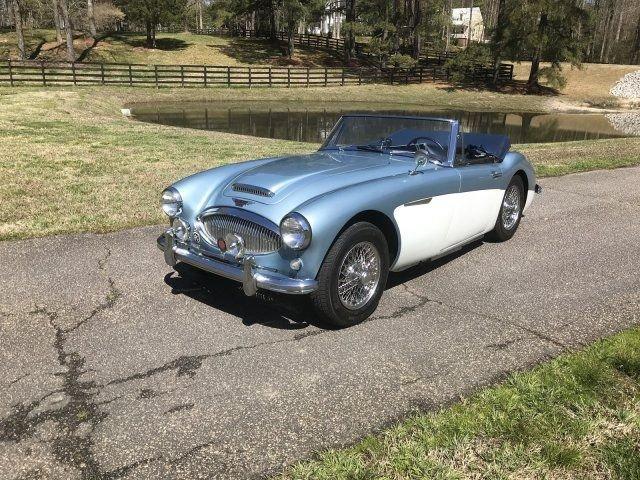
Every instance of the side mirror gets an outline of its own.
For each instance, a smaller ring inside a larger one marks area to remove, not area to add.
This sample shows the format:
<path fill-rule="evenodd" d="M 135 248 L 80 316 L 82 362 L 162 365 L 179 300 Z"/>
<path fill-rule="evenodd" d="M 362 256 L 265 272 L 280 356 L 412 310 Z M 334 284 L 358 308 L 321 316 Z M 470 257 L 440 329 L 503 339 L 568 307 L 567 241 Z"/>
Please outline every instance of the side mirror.
<path fill-rule="evenodd" d="M 429 153 L 425 150 L 418 149 L 414 155 L 415 165 L 414 169 L 409 172 L 410 176 L 419 173 L 417 169 L 427 164 L 429 157 Z"/>

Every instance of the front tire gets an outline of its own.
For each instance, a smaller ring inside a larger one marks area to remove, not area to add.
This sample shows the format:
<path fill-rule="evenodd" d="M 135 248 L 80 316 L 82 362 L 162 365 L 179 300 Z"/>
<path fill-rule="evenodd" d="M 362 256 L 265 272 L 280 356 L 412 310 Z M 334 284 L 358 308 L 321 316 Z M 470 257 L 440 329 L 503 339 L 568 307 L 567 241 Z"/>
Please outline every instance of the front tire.
<path fill-rule="evenodd" d="M 524 185 L 521 177 L 517 175 L 512 178 L 507 188 L 503 197 L 502 203 L 494 229 L 490 232 L 489 237 L 494 240 L 500 242 L 508 240 L 514 235 L 519 225 L 522 215 L 525 199 Z"/>
<path fill-rule="evenodd" d="M 389 266 L 389 253 L 386 239 L 378 228 L 367 222 L 358 222 L 345 230 L 332 245 L 321 266 L 317 277 L 318 289 L 310 295 L 317 313 L 327 322 L 338 327 L 346 327 L 356 325 L 370 316 L 376 309 L 385 287 Z"/>

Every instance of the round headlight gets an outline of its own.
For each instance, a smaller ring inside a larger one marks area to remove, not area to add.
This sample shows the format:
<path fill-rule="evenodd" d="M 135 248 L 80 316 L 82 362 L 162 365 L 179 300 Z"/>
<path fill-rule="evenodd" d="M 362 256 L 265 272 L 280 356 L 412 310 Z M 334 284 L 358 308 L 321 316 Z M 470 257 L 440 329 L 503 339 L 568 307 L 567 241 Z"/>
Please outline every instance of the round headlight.
<path fill-rule="evenodd" d="M 182 207 L 182 199 L 178 191 L 175 188 L 171 187 L 163 191 L 161 198 L 161 206 L 164 213 L 170 217 L 174 217 L 181 213 Z"/>
<path fill-rule="evenodd" d="M 183 242 L 187 240 L 189 236 L 189 224 L 185 221 L 179 218 L 175 218 L 172 222 L 172 227 L 174 234 L 178 240 L 183 241 Z"/>
<path fill-rule="evenodd" d="M 306 248 L 310 244 L 312 234 L 310 224 L 301 214 L 293 212 L 285 216 L 281 222 L 280 227 L 280 231 L 283 243 L 292 249 L 299 250 Z"/>

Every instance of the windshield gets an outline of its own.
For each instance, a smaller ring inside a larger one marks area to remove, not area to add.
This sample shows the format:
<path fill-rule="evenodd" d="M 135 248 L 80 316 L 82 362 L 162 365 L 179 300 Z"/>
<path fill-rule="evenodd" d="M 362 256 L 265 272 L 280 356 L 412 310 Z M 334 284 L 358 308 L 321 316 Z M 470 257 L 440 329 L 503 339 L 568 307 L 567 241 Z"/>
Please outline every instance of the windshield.
<path fill-rule="evenodd" d="M 443 163 L 447 161 L 451 137 L 452 123 L 446 120 L 411 117 L 383 116 L 342 116 L 321 148 L 325 150 L 337 149 L 344 150 L 363 150 L 382 153 L 408 154 L 412 155 L 418 149 L 427 150 L 432 158 Z"/>

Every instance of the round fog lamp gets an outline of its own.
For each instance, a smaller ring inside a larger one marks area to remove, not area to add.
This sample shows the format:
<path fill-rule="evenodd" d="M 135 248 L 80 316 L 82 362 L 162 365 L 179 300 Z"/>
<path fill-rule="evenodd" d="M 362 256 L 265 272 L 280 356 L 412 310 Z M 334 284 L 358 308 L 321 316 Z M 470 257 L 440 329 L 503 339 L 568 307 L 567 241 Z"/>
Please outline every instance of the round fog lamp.
<path fill-rule="evenodd" d="M 175 237 L 179 240 L 183 242 L 187 241 L 189 237 L 189 224 L 185 221 L 179 218 L 175 218 L 172 223 L 172 226 Z"/>

